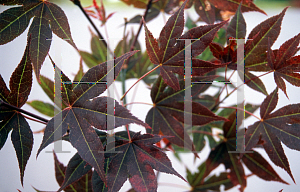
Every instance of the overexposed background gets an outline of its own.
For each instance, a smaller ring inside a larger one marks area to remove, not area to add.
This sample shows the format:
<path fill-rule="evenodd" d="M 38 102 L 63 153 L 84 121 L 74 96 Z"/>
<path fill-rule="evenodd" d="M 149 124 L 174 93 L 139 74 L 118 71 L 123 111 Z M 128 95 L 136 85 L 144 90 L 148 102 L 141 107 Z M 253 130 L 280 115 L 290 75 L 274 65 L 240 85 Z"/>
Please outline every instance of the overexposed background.
<path fill-rule="evenodd" d="M 12 144 L 9 137 L 6 143 L 0 152 L 0 192 L 8 192 L 20 190 L 27 192 L 34 191 L 32 187 L 33 186 L 40 190 L 49 191 L 55 191 L 59 188 L 55 178 L 53 157 L 52 153 L 45 153 L 53 150 L 53 143 L 44 149 L 36 160 L 36 154 L 42 139 L 43 134 L 34 134 L 34 146 L 29 160 L 26 167 L 24 181 L 24 189 L 20 183 L 19 169 L 17 158 Z M 61 5 L 68 18 L 73 38 L 78 48 L 90 52 L 90 34 L 88 28 L 90 25 L 79 9 L 68 1 Z M 26 45 L 27 29 L 23 34 L 10 43 L 0 46 L 0 72 L 4 80 L 8 84 L 10 76 L 21 59 Z M 107 13 L 116 12 L 107 23 L 109 37 L 114 39 L 121 40 L 123 35 L 123 27 L 124 17 L 131 18 L 138 13 L 142 15 L 144 10 L 126 6 L 118 6 L 121 4 L 109 4 L 105 3 Z M 278 191 L 282 189 L 287 192 L 294 191 L 299 191 L 299 187 L 295 185 L 287 173 L 282 169 L 275 166 L 271 161 L 271 165 L 284 180 L 291 184 L 287 185 L 276 182 L 269 182 L 262 180 L 255 176 L 250 177 L 247 181 L 247 185 L 246 192 L 251 192 Z M 67 43 L 53 35 L 53 39 L 50 51 L 50 55 L 54 55 L 56 49 L 60 49 L 62 53 L 62 69 L 69 77 L 73 77 L 79 69 L 79 54 Z M 272 48 L 277 49 L 282 43 L 300 33 L 300 27 L 299 23 L 300 13 L 299 9 L 291 7 L 287 11 L 282 24 L 280 36 Z M 199 155 L 201 159 L 197 159 L 195 163 L 193 154 L 189 153 L 181 154 L 183 164 L 177 160 L 171 152 L 167 153 L 176 171 L 185 177 L 185 167 L 188 167 L 192 172 L 196 172 L 199 165 L 205 160 L 209 153 L 210 149 L 206 146 Z M 162 191 L 171 190 L 175 192 L 187 191 L 189 188 L 188 184 L 175 176 L 161 173 L 159 177 L 159 184 L 158 191 Z M 258 24 L 268 18 L 281 12 L 284 7 L 280 7 L 262 9 L 269 15 L 267 16 L 256 12 L 244 13 L 247 24 L 247 35 Z M 280 89 L 279 94 L 279 102 L 276 109 L 280 108 L 285 105 L 299 102 L 300 89 L 286 83 L 290 99 L 288 100 Z M 300 169 L 299 164 L 300 152 L 292 150 L 284 146 L 285 152 L 289 160 L 290 166 L 296 182 L 300 180 Z M 138 89 L 134 101 L 140 101 L 151 104 L 150 91 L 143 82 L 139 82 Z M 47 102 L 51 102 L 42 90 L 34 77 L 32 90 L 28 100 L 41 100 Z M 160 13 L 159 17 L 146 24 L 154 37 L 158 37 L 164 24 L 163 16 Z M 246 102 L 256 104 L 260 104 L 265 97 L 261 94 L 246 87 Z M 151 106 L 145 105 L 130 105 L 131 112 L 140 119 L 145 120 L 146 115 Z M 57 154 L 60 161 L 66 165 L 76 151 L 69 143 L 63 141 L 63 150 L 72 152 L 65 154 Z M 53 68 L 48 58 L 47 58 L 42 67 L 41 74 L 53 79 L 54 72 Z M 273 74 L 269 74 L 261 78 L 266 86 L 268 93 L 272 92 L 276 86 L 273 79 Z M 44 125 L 28 120 L 32 130 L 37 131 L 43 129 Z M 144 29 L 138 38 L 142 46 L 142 51 L 145 51 Z M 194 20 L 198 17 L 193 9 L 186 11 Z M 235 95 L 226 100 L 224 104 L 231 104 L 236 102 Z M 122 192 L 128 190 L 131 186 L 127 181 L 121 189 Z M 245 123 L 245 125 L 251 125 L 257 119 L 251 117 Z M 139 126 L 131 125 L 132 130 L 140 130 L 145 132 L 144 128 Z M 127 88 L 137 80 L 132 78 L 125 83 Z M 39 113 L 26 104 L 23 109 L 36 113 Z M 127 102 L 130 102 L 135 88 L 128 93 Z M 138 25 L 134 24 L 128 25 L 128 29 L 132 28 L 136 33 Z M 119 95 L 121 95 L 121 85 L 118 81 L 116 85 Z M 224 167 L 221 166 L 213 172 L 224 171 Z M 269 158 L 263 150 L 259 150 L 267 160 Z M 9 7 L 0 6 L 0 13 Z M 103 36 L 105 37 L 104 27 L 99 28 Z M 238 191 L 237 187 L 228 191 Z M 254 113 L 259 116 L 259 109 Z M 94 21 L 99 26 L 101 22 Z M 246 174 L 250 173 L 247 169 Z M 167 18 L 171 15 L 166 15 Z"/>

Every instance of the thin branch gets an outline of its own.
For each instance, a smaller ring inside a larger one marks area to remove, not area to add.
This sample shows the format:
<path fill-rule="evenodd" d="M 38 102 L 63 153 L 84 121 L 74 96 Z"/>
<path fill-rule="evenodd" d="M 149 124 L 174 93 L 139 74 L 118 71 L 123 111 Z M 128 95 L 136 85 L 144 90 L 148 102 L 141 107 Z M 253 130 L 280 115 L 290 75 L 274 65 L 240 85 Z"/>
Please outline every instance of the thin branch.
<path fill-rule="evenodd" d="M 23 114 L 24 117 L 30 120 L 43 124 L 47 125 L 47 123 L 33 118 L 25 115 Z"/>
<path fill-rule="evenodd" d="M 234 109 L 238 110 L 243 111 L 248 114 L 256 118 L 261 121 L 261 119 L 252 113 L 248 111 L 241 108 L 235 107 L 218 107 L 221 108 L 225 108 Z"/>
<path fill-rule="evenodd" d="M 0 100 L 0 105 L 6 106 L 6 107 L 17 111 L 25 114 L 37 119 L 46 123 L 48 123 L 48 120 L 44 118 L 34 114 L 25 110 L 19 108 L 15 106 L 11 105 L 7 103 L 2 100 Z"/>
<path fill-rule="evenodd" d="M 172 183 L 160 182 L 159 181 L 158 185 L 163 186 L 168 186 L 176 188 L 188 189 L 189 191 L 190 187 L 182 185 Z"/>
<path fill-rule="evenodd" d="M 134 47 L 136 43 L 141 30 L 143 25 L 143 22 L 141 18 L 140 23 L 140 24 L 137 34 L 136 33 L 135 38 L 131 45 L 130 50 L 131 51 L 135 50 L 134 49 Z M 149 0 L 145 11 L 143 17 L 145 21 L 148 13 L 148 12 L 152 5 L 152 0 Z"/>
<path fill-rule="evenodd" d="M 153 104 L 141 102 L 130 102 L 132 103 L 128 103 L 123 106 L 125 107 L 129 105 L 136 104 L 142 104 L 149 105 L 153 106 Z"/>
<path fill-rule="evenodd" d="M 85 11 L 81 4 L 80 0 L 71 0 L 74 4 L 78 6 L 88 20 L 93 27 L 97 34 L 99 38 L 104 40 L 105 41 L 103 41 L 106 47 L 107 48 L 108 48 L 107 44 L 103 37 L 100 32 L 95 25 L 88 15 Z"/>
<path fill-rule="evenodd" d="M 141 80 L 148 75 L 154 71 L 158 68 L 162 66 L 161 65 L 157 65 L 156 67 L 149 71 L 136 81 L 125 93 L 121 98 L 120 100 L 123 100 L 127 93 Z"/>
<path fill-rule="evenodd" d="M 228 94 L 220 101 L 212 107 L 211 111 L 215 110 L 218 106 L 219 104 L 224 102 L 225 98 L 226 99 L 239 88 L 243 85 L 245 85 L 252 80 L 263 76 L 268 74 L 274 71 L 270 71 L 268 72 L 263 74 L 252 79 L 250 79 L 244 83 L 240 85 L 235 88 Z"/>

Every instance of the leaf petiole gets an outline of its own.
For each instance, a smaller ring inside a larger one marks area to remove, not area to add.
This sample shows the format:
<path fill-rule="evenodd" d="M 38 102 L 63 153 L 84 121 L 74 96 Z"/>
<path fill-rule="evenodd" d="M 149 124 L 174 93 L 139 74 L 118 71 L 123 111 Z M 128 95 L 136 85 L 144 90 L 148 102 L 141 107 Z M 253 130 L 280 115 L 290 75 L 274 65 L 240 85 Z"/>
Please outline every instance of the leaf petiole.
<path fill-rule="evenodd" d="M 48 123 L 48 120 L 44 118 L 34 114 L 25 110 L 21 109 L 17 107 L 7 103 L 0 99 L 0 105 L 1 105 L 5 106 L 9 108 L 25 114 L 37 119 L 43 122 Z"/>
<path fill-rule="evenodd" d="M 235 107 L 218 107 L 221 108 L 225 108 L 234 109 L 238 110 L 243 111 L 248 114 L 256 118 L 261 121 L 261 119 L 252 113 L 248 111 L 241 108 Z"/>
<path fill-rule="evenodd" d="M 128 92 L 141 80 L 154 71 L 158 68 L 162 66 L 161 65 L 157 65 L 157 66 L 149 71 L 137 80 L 125 93 L 120 99 L 122 101 Z"/>

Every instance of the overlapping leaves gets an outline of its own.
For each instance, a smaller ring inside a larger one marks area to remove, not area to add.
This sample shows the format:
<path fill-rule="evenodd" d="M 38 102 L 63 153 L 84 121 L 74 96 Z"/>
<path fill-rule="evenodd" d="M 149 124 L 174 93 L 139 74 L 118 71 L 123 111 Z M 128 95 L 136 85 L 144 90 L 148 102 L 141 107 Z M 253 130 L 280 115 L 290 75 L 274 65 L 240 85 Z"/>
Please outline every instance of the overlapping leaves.
<path fill-rule="evenodd" d="M 114 116 L 115 120 L 115 127 L 117 127 L 131 123 L 135 123 L 149 128 L 149 126 L 130 114 L 128 110 L 120 105 L 110 97 L 96 97 L 106 90 L 107 86 L 110 86 L 112 82 L 107 82 L 107 76 L 112 75 L 116 78 L 120 71 L 125 60 L 138 51 L 131 51 L 113 60 L 114 64 L 114 68 L 107 70 L 107 62 L 98 65 L 88 70 L 77 85 L 73 87 L 70 83 L 69 78 L 62 73 L 61 74 L 63 84 L 61 93 L 63 102 L 67 107 L 48 122 L 44 134 L 43 140 L 38 152 L 38 154 L 47 146 L 54 141 L 59 139 L 69 130 L 70 132 L 69 139 L 72 145 L 77 149 L 80 156 L 95 169 L 103 181 L 106 182 L 105 175 L 103 170 L 104 164 L 104 160 L 103 147 L 101 141 L 92 127 L 99 129 L 106 130 L 106 123 L 108 116 Z M 108 114 L 107 103 L 111 103 L 115 105 L 115 109 L 114 114 Z"/>
<path fill-rule="evenodd" d="M 287 97 L 286 87 L 285 82 L 284 84 L 283 78 L 293 85 L 299 87 L 300 85 L 300 56 L 294 56 L 298 50 L 297 47 L 299 45 L 300 39 L 300 34 L 299 34 L 282 44 L 279 50 L 274 51 L 273 52 L 269 46 L 268 53 L 268 64 L 270 68 L 274 71 L 274 76 L 275 82 L 277 85 L 285 94 Z"/>
<path fill-rule="evenodd" d="M 151 130 L 147 130 L 148 133 L 157 134 L 161 131 L 164 135 L 173 136 L 167 139 L 172 143 L 182 147 L 185 147 L 190 150 L 195 151 L 193 143 L 184 129 L 183 123 L 185 110 L 184 105 L 184 81 L 181 81 L 181 88 L 178 92 L 169 87 L 163 81 L 162 77 L 159 77 L 156 82 L 153 86 L 151 91 L 151 95 L 152 101 L 154 105 L 149 111 L 146 117 L 146 121 L 152 128 Z M 186 122 L 187 124 L 192 125 L 203 125 L 213 121 L 223 121 L 227 119 L 217 116 L 207 108 L 201 104 L 196 102 L 192 102 L 192 122 Z M 197 95 L 209 87 L 209 84 L 194 84 L 191 91 L 193 95 Z M 211 81 L 217 76 L 206 76 L 208 77 L 199 78 L 199 82 L 201 79 L 203 82 L 207 81 Z"/>
<path fill-rule="evenodd" d="M 0 149 L 3 147 L 7 139 L 9 132 L 12 131 L 11 138 L 14 147 L 16 152 L 19 164 L 20 172 L 21 183 L 23 184 L 24 171 L 28 160 L 30 156 L 32 148 L 33 142 L 33 135 L 29 125 L 24 116 L 19 112 L 5 106 L 5 105 L 0 105 Z M 22 59 L 21 61 L 11 76 L 9 84 L 10 90 L 7 87 L 0 74 L 0 100 L 1 104 L 4 102 L 16 107 L 21 108 L 26 102 L 30 93 L 32 84 L 32 69 L 31 62 L 29 54 L 29 43 L 28 43 Z"/>
<path fill-rule="evenodd" d="M 173 169 L 170 161 L 166 155 L 161 149 L 152 144 L 159 142 L 162 138 L 161 136 L 148 134 L 141 135 L 140 133 L 136 133 L 132 138 L 131 143 L 130 141 L 120 140 L 118 144 L 115 148 L 118 153 L 112 158 L 107 176 L 108 186 L 110 192 L 118 191 L 129 176 L 129 180 L 133 188 L 137 191 L 157 191 L 157 180 L 153 169 L 163 172 L 176 175 L 177 176 L 185 181 L 185 179 Z"/>
<path fill-rule="evenodd" d="M 261 106 L 260 113 L 261 120 L 256 122 L 252 125 L 248 127 L 245 138 L 245 150 L 249 150 L 256 146 L 260 140 L 270 159 L 274 162 L 274 164 L 284 169 L 291 177 L 294 181 L 287 158 L 282 147 L 281 142 L 291 149 L 300 150 L 299 140 L 300 138 L 300 104 L 294 104 L 285 106 L 271 113 L 276 107 L 278 100 L 278 88 L 276 88 L 271 94 L 266 97 Z"/>
<path fill-rule="evenodd" d="M 189 181 L 190 185 L 195 189 L 202 189 L 204 190 L 207 183 L 210 179 L 206 179 L 210 172 L 216 168 L 221 164 L 224 164 L 226 169 L 230 170 L 228 174 L 220 179 L 221 182 L 212 183 L 209 187 L 215 187 L 219 188 L 220 184 L 229 185 L 225 188 L 229 188 L 240 184 L 240 190 L 243 191 L 246 186 L 246 177 L 242 163 L 243 162 L 250 171 L 262 179 L 269 181 L 276 181 L 286 183 L 286 182 L 282 180 L 270 165 L 258 152 L 254 151 L 251 153 L 245 153 L 242 158 L 242 162 L 238 159 L 239 155 L 238 153 L 230 153 L 236 151 L 236 142 L 241 142 L 243 141 L 239 139 L 236 141 L 236 127 L 241 126 L 236 124 L 236 113 L 234 112 L 228 117 L 229 121 L 224 123 L 223 127 L 224 137 L 223 141 L 211 151 L 207 160 L 198 168 L 199 172 L 195 174 Z"/>
<path fill-rule="evenodd" d="M 13 40 L 24 32 L 29 24 L 32 17 L 33 19 L 31 25 L 28 32 L 28 41 L 30 38 L 30 54 L 34 70 L 37 78 L 39 79 L 40 71 L 42 65 L 49 51 L 52 38 L 52 32 L 62 39 L 65 39 L 69 43 L 75 48 L 76 48 L 72 38 L 67 18 L 62 9 L 58 6 L 48 1 L 33 0 L 29 1 L 19 0 L 21 1 L 1 1 L 1 4 L 8 5 L 13 5 L 17 4 L 23 6 L 14 7 L 4 11 L 0 15 L 0 45 L 5 44 Z"/>
<path fill-rule="evenodd" d="M 187 2 L 186 0 L 182 5 L 169 19 L 166 24 L 163 28 L 160 34 L 158 41 L 154 38 L 144 23 L 146 40 L 146 46 L 149 57 L 152 63 L 160 66 L 160 74 L 165 82 L 171 87 L 176 90 L 179 90 L 179 83 L 177 78 L 174 73 L 184 75 L 185 59 L 185 49 L 192 47 L 191 51 L 192 61 L 192 76 L 199 76 L 223 66 L 223 65 L 216 64 L 193 58 L 195 57 L 203 52 L 208 45 L 212 42 L 216 33 L 227 21 L 214 25 L 201 26 L 193 28 L 183 35 L 181 35 L 183 31 L 184 27 L 184 8 Z M 185 48 L 185 39 L 191 39 L 191 43 Z"/>

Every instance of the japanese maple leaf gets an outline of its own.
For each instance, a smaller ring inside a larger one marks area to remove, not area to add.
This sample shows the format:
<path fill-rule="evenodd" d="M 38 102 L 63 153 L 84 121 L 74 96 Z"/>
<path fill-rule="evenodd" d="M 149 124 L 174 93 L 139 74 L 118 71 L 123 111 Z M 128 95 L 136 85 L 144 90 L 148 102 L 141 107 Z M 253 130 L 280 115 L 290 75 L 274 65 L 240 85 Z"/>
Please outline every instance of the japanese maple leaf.
<path fill-rule="evenodd" d="M 282 78 L 283 78 L 293 85 L 299 87 L 300 85 L 300 56 L 294 56 L 297 52 L 298 51 L 297 46 L 299 45 L 300 39 L 300 34 L 299 34 L 294 37 L 290 39 L 283 44 L 281 46 L 276 52 L 271 50 L 269 45 L 268 54 L 268 64 L 270 67 L 274 72 L 274 76 L 275 82 L 277 85 L 285 94 L 288 97 L 286 90 L 286 86 Z"/>
<path fill-rule="evenodd" d="M 26 102 L 30 93 L 32 84 L 32 70 L 31 61 L 29 55 L 29 43 L 28 43 L 22 59 L 19 64 L 14 71 L 10 78 L 9 86 L 10 90 L 7 87 L 0 74 L 0 149 L 3 147 L 7 139 L 9 133 L 12 129 L 11 139 L 16 152 L 19 164 L 21 182 L 23 186 L 24 171 L 28 160 L 30 156 L 32 148 L 33 142 L 33 135 L 29 125 L 24 116 L 19 112 L 10 108 L 8 108 L 4 105 L 1 105 L 5 102 L 20 109 Z"/>
<path fill-rule="evenodd" d="M 62 9 L 58 6 L 48 1 L 35 0 L 27 1 L 23 0 L 7 1 L 5 0 L 0 2 L 0 4 L 7 5 L 13 5 L 17 4 L 23 6 L 14 7 L 6 10 L 0 14 L 0 45 L 5 44 L 13 40 L 20 35 L 25 31 L 30 22 L 31 18 L 33 19 L 28 32 L 28 40 L 31 35 L 30 44 L 30 55 L 33 66 L 37 78 L 39 81 L 40 70 L 46 56 L 49 51 L 52 39 L 52 32 L 60 38 L 65 40 L 77 49 L 73 41 L 71 34 L 70 29 L 67 18 Z"/>
<path fill-rule="evenodd" d="M 239 153 L 229 153 L 236 150 L 236 142 L 243 142 L 240 140 L 236 141 L 236 127 L 241 126 L 236 124 L 236 112 L 234 112 L 228 117 L 229 121 L 225 122 L 223 126 L 224 138 L 222 142 L 211 151 L 208 158 L 202 167 L 199 168 L 199 172 L 202 173 L 202 180 L 194 181 L 193 185 L 196 185 L 196 183 L 201 186 L 200 184 L 203 183 L 203 179 L 213 170 L 219 166 L 220 164 L 224 164 L 226 169 L 230 170 L 228 177 L 231 181 L 234 186 L 239 185 L 241 186 L 240 190 L 243 191 L 246 186 L 246 177 L 242 163 L 243 162 L 250 171 L 262 179 L 269 181 L 276 181 L 288 184 L 281 179 L 271 166 L 258 152 L 254 151 L 251 153 L 245 153 L 240 162 L 239 157 Z"/>
<path fill-rule="evenodd" d="M 148 112 L 146 119 L 146 123 L 150 125 L 153 128 L 151 130 L 147 130 L 148 133 L 157 134 L 161 132 L 165 135 L 173 137 L 167 138 L 170 142 L 179 146 L 184 147 L 192 151 L 195 151 L 193 143 L 189 137 L 183 125 L 184 121 L 184 95 L 185 91 L 184 86 L 184 81 L 181 81 L 181 88 L 178 92 L 170 88 L 167 88 L 167 84 L 163 81 L 162 77 L 159 77 L 156 82 L 153 86 L 151 91 L 151 95 L 152 101 L 154 105 Z M 192 102 L 192 123 L 185 122 L 191 125 L 203 125 L 213 121 L 226 121 L 226 119 L 216 115 L 207 108 L 201 104 L 196 102 Z M 209 84 L 193 84 L 192 91 L 191 89 L 192 96 L 197 95 L 209 86 Z M 198 77 L 203 81 L 211 81 L 217 76 Z"/>
<path fill-rule="evenodd" d="M 300 150 L 300 131 L 299 133 L 300 125 L 300 104 L 294 104 L 285 106 L 272 113 L 276 106 L 278 101 L 278 88 L 276 88 L 271 94 L 267 96 L 261 105 L 260 114 L 261 120 L 256 122 L 252 125 L 248 127 L 245 138 L 245 150 L 248 151 L 255 147 L 259 141 L 263 146 L 270 159 L 274 162 L 274 164 L 284 169 L 291 177 L 294 180 L 293 176 L 291 172 L 287 158 L 282 147 L 281 142 L 291 149 Z"/>
<path fill-rule="evenodd" d="M 185 181 L 185 179 L 173 169 L 170 161 L 166 155 L 161 149 L 153 145 L 162 139 L 163 137 L 157 135 L 147 134 L 142 135 L 139 133 L 137 133 L 133 136 L 131 141 L 121 140 L 119 142 L 115 149 L 118 153 L 113 157 L 109 166 L 107 177 L 108 187 L 110 192 L 115 191 L 119 191 L 123 184 L 129 176 L 129 180 L 132 186 L 137 192 L 150 191 L 157 191 L 157 180 L 153 169 L 158 171 L 176 175 L 177 176 Z"/>
<path fill-rule="evenodd" d="M 163 28 L 160 34 L 158 41 L 154 38 L 144 22 L 146 41 L 146 46 L 149 57 L 152 63 L 156 65 L 160 68 L 160 74 L 167 85 L 171 87 L 176 90 L 180 89 L 178 80 L 174 73 L 184 75 L 185 63 L 185 43 L 184 39 L 191 39 L 191 44 L 187 45 L 193 47 L 191 48 L 192 64 L 192 76 L 200 76 L 208 72 L 224 66 L 217 64 L 193 58 L 195 57 L 203 52 L 207 46 L 211 43 L 216 33 L 227 21 L 222 22 L 218 24 L 212 25 L 201 26 L 190 29 L 187 33 L 181 35 L 183 31 L 184 27 L 184 7 L 188 1 L 185 1 L 182 5 L 168 20 L 166 24 Z"/>
<path fill-rule="evenodd" d="M 209 0 L 209 2 L 215 6 L 215 7 L 224 11 L 236 12 L 237 9 L 240 4 L 241 4 L 241 8 L 242 12 L 255 11 L 260 12 L 266 15 L 267 15 L 264 11 L 258 8 L 253 2 L 253 0 Z"/>
<path fill-rule="evenodd" d="M 244 58 L 245 62 L 245 68 L 250 71 L 270 71 L 270 68 L 268 64 L 267 66 L 268 61 L 267 60 L 267 55 L 266 53 L 268 49 L 268 47 L 272 46 L 278 37 L 281 29 L 281 24 L 286 11 L 288 7 L 286 7 L 281 13 L 270 18 L 269 18 L 256 26 L 250 33 L 248 37 L 248 39 L 245 45 L 245 54 Z"/>
<path fill-rule="evenodd" d="M 67 83 L 63 83 L 61 93 L 62 97 L 62 101 L 67 107 L 53 118 L 49 121 L 45 129 L 43 140 L 39 149 L 37 155 L 47 146 L 64 135 L 67 132 L 68 128 L 70 132 L 69 137 L 70 142 L 77 150 L 82 159 L 92 166 L 96 170 L 103 181 L 106 182 L 105 175 L 103 170 L 104 164 L 104 156 L 102 144 L 98 136 L 92 127 L 99 129 L 106 130 L 106 126 L 107 118 L 111 118 L 112 115 L 115 120 L 115 128 L 126 124 L 135 123 L 150 128 L 149 126 L 135 117 L 124 107 L 118 104 L 113 98 L 105 97 L 97 97 L 102 93 L 110 86 L 112 82 L 107 82 L 107 75 L 114 75 L 114 79 L 117 77 L 125 60 L 138 51 L 131 51 L 113 60 L 114 64 L 114 68 L 107 71 L 107 62 L 102 63 L 88 70 L 77 85 L 74 87 L 69 83 L 70 81 L 67 76 L 62 73 L 60 74 L 62 81 Z M 107 112 L 107 103 L 114 104 L 115 108 L 114 115 Z"/>
<path fill-rule="evenodd" d="M 70 186 L 71 184 L 75 183 L 81 178 L 85 176 L 93 168 L 89 165 L 87 165 L 87 162 L 82 159 L 78 153 L 76 153 L 70 160 L 65 170 L 65 175 L 60 184 L 60 188 L 57 192 L 64 190 Z M 105 184 L 96 171 L 93 171 L 92 181 L 92 185 L 93 191 L 98 191 L 105 192 L 109 189 L 105 186 Z M 114 133 L 115 141 L 123 140 L 121 141 L 125 140 L 129 141 L 128 137 L 128 133 L 127 131 L 121 131 L 123 132 L 118 132 Z M 107 142 L 107 138 L 108 134 L 105 132 L 95 129 L 95 131 L 103 144 L 104 148 Z M 111 160 L 109 156 L 105 158 L 105 171 L 107 174 L 108 166 Z M 69 141 L 69 135 L 67 135 L 63 137 L 64 140 Z M 132 138 L 135 133 L 130 131 L 130 135 Z"/>

